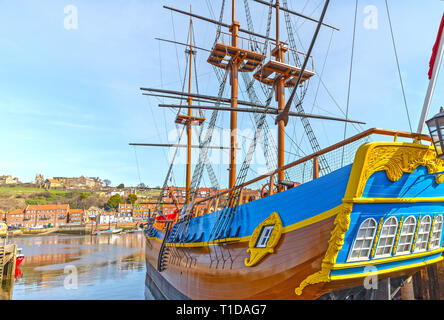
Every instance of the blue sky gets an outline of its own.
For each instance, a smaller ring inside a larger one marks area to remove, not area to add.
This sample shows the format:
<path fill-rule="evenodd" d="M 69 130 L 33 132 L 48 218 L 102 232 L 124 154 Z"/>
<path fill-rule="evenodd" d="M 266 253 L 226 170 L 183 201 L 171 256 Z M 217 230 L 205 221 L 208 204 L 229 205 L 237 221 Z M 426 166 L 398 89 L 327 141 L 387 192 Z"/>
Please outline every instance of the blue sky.
<path fill-rule="evenodd" d="M 167 136 L 174 127 L 172 110 L 157 108 L 159 100 L 142 96 L 139 87 L 159 87 L 179 91 L 186 63 L 183 48 L 154 40 L 158 37 L 185 42 L 187 37 L 188 18 L 162 8 L 163 3 L 187 11 L 191 3 L 194 13 L 211 17 L 208 2 L 218 17 L 221 1 L 211 0 L 174 1 L 130 0 L 48 0 L 44 2 L 18 0 L 0 2 L 0 69 L 2 73 L 0 80 L 1 135 L 0 174 L 10 174 L 24 181 L 32 181 L 38 172 L 47 176 L 97 176 L 110 179 L 113 184 L 137 185 L 140 181 L 151 186 L 161 185 L 168 168 L 166 149 L 137 149 L 138 171 L 134 149 L 128 142 L 150 142 L 173 143 Z M 383 0 L 361 0 L 359 6 L 354 67 L 350 106 L 350 118 L 368 122 L 363 128 L 377 127 L 404 130 L 409 129 Z M 427 76 L 429 60 L 444 7 L 444 1 L 390 0 L 389 4 L 413 130 L 417 127 L 428 82 Z M 354 0 L 331 1 L 326 21 L 340 28 L 341 32 L 334 32 L 331 48 L 327 50 L 332 31 L 326 28 L 322 30 L 314 51 L 316 71 L 320 74 L 327 52 L 323 81 L 341 108 L 345 111 L 354 13 Z M 313 106 L 318 80 L 313 79 L 304 104 L 306 112 L 343 116 L 322 86 L 316 99 L 320 108 Z M 198 53 L 197 73 L 200 93 L 217 95 L 217 84 L 212 68 L 206 63 L 207 53 Z M 312 125 L 323 148 L 342 139 L 344 124 L 313 120 Z M 195 20 L 196 44 L 210 49 L 215 37 L 216 26 Z M 289 7 L 315 17 L 319 17 L 321 1 L 289 0 Z M 250 1 L 256 31 L 264 34 L 268 8 Z M 299 50 L 307 49 L 315 24 L 294 18 L 302 44 Z M 378 10 L 378 30 L 364 28 L 364 7 L 374 5 Z M 64 28 L 65 8 L 73 4 L 78 10 L 78 29 L 68 30 Z M 444 81 L 441 75 L 430 112 L 435 114 L 443 103 Z M 293 118 L 287 129 L 295 141 L 301 141 L 303 134 L 299 120 Z M 215 171 L 222 184 L 226 183 L 226 165 L 216 165 Z M 240 129 L 251 128 L 250 115 L 239 115 Z M 174 178 L 177 184 L 182 184 L 184 165 L 176 165 Z M 238 1 L 238 19 L 246 29 L 243 1 Z M 217 124 L 226 128 L 229 116 L 225 113 Z M 230 5 L 227 5 L 224 21 L 230 23 Z M 308 144 L 304 139 L 301 147 L 308 153 Z M 348 136 L 358 132 L 349 126 Z M 240 98 L 247 100 L 242 85 Z M 288 143 L 288 151 L 296 148 Z M 270 117 L 270 127 L 275 128 Z"/>

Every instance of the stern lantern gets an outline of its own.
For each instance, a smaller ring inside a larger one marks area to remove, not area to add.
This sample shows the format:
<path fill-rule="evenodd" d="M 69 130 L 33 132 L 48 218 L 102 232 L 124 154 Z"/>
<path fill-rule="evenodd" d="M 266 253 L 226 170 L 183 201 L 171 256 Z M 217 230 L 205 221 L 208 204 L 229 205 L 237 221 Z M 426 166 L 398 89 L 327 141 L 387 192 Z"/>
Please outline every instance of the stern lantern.
<path fill-rule="evenodd" d="M 444 108 L 442 107 L 441 106 L 440 112 L 432 118 L 430 120 L 426 121 L 426 123 L 429 129 L 430 135 L 433 141 L 437 155 L 439 158 L 444 160 Z"/>

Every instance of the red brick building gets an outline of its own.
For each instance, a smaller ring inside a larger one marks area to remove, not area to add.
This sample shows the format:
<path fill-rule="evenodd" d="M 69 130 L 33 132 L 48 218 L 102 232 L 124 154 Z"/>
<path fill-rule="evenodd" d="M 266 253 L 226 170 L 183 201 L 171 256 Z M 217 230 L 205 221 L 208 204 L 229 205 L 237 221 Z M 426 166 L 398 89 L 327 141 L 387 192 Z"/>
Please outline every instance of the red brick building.
<path fill-rule="evenodd" d="M 186 188 L 184 187 L 168 187 L 168 188 L 172 193 L 179 204 L 182 205 L 185 203 L 186 199 Z M 202 200 L 204 198 L 214 195 L 218 192 L 218 190 L 210 188 L 200 188 L 197 192 L 196 197 L 196 201 Z M 167 204 L 174 204 L 173 199 L 170 192 L 164 192 L 164 195 L 162 199 L 162 203 Z"/>
<path fill-rule="evenodd" d="M 152 209 L 150 205 L 146 203 L 142 203 L 140 204 L 136 204 L 133 209 L 132 214 L 134 220 L 137 221 L 149 219 L 150 213 Z"/>
<path fill-rule="evenodd" d="M 182 208 L 186 200 L 186 187 L 168 187 L 163 194 L 161 201 L 161 211 L 166 215 L 173 214 L 177 207 Z M 150 202 L 148 203 L 142 203 L 133 205 L 131 204 L 119 204 L 118 212 L 119 216 L 124 216 L 128 217 L 131 216 L 136 221 L 146 220 L 155 210 L 157 203 L 155 202 Z M 195 199 L 195 201 L 199 201 L 214 195 L 225 190 L 219 190 L 212 188 L 200 188 L 197 192 Z M 261 193 L 257 190 L 245 189 L 242 193 L 242 203 L 249 202 L 258 199 Z M 198 214 L 205 214 L 208 210 L 208 203 L 204 202 L 195 209 Z"/>
<path fill-rule="evenodd" d="M 68 218 L 70 209 L 68 204 L 64 204 L 60 205 L 28 205 L 25 210 L 25 214 L 23 224 L 23 226 L 28 227 L 33 227 L 46 226 L 50 225 L 55 227 L 69 223 L 68 222 Z"/>
<path fill-rule="evenodd" d="M 133 206 L 130 204 L 119 204 L 118 212 L 122 214 L 128 215 L 126 214 L 132 214 Z"/>
<path fill-rule="evenodd" d="M 69 212 L 69 217 L 68 222 L 71 223 L 79 223 L 79 224 L 83 222 L 84 214 L 84 210 L 82 209 L 70 209 Z"/>
<path fill-rule="evenodd" d="M 164 196 L 162 198 L 162 212 L 166 215 L 173 214 L 176 209 L 176 203 L 181 209 L 186 201 L 186 187 L 168 187 L 168 190 L 164 192 Z M 203 199 L 211 196 L 217 194 L 218 190 L 211 188 L 200 188 L 196 194 L 195 201 L 199 201 Z M 197 211 L 202 212 L 207 208 L 207 204 L 203 204 L 196 207 Z"/>
<path fill-rule="evenodd" d="M 176 208 L 174 201 L 178 201 L 177 202 L 181 208 L 184 205 L 186 200 L 186 188 L 182 187 L 169 187 L 169 192 L 165 192 L 162 199 L 163 207 L 163 214 L 172 214 Z M 225 189 L 219 190 L 212 188 L 200 188 L 197 192 L 195 199 L 195 201 L 200 201 L 204 199 L 217 194 L 217 193 L 225 191 Z M 242 196 L 241 203 L 251 202 L 260 198 L 260 191 L 256 190 L 248 189 L 244 189 L 242 192 Z M 208 203 L 204 202 L 196 208 L 196 212 L 199 214 L 207 213 L 208 209 Z M 221 198 L 225 198 L 228 196 L 226 195 Z"/>
<path fill-rule="evenodd" d="M 17 209 L 6 213 L 6 223 L 8 226 L 19 227 L 24 225 L 24 220 L 25 216 L 24 209 Z"/>

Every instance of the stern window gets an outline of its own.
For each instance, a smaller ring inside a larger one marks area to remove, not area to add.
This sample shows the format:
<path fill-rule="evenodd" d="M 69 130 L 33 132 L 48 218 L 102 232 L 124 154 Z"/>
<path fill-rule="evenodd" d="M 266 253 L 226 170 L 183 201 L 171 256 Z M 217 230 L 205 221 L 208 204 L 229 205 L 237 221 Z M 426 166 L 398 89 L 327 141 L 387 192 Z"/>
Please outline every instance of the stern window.
<path fill-rule="evenodd" d="M 380 238 L 376 249 L 375 258 L 391 256 L 391 254 L 398 227 L 398 222 L 395 217 L 391 217 L 385 221 L 381 230 Z"/>
<path fill-rule="evenodd" d="M 369 218 L 362 223 L 358 231 L 354 245 L 349 258 L 349 261 L 364 260 L 368 259 L 375 234 L 377 224 L 375 220 L 371 218 Z"/>
<path fill-rule="evenodd" d="M 410 253 L 412 245 L 412 241 L 414 237 L 416 226 L 416 221 L 415 217 L 411 216 L 409 216 L 405 221 L 403 224 L 401 231 L 396 254 L 398 254 L 397 255 Z"/>
<path fill-rule="evenodd" d="M 443 221 L 443 217 L 444 216 L 440 215 L 435 218 L 435 221 L 432 234 L 430 246 L 431 249 L 436 249 L 440 247 L 441 237 L 442 233 Z"/>
<path fill-rule="evenodd" d="M 421 220 L 418 231 L 414 252 L 419 252 L 426 251 L 429 238 L 429 235 L 431 227 L 431 220 L 430 216 L 427 215 Z"/>

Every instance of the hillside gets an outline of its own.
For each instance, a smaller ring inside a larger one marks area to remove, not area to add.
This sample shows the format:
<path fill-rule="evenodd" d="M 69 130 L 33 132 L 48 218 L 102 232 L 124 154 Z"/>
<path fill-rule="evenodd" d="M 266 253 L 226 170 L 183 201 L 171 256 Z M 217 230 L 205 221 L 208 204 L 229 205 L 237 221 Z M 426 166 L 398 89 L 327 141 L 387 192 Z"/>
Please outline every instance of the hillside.
<path fill-rule="evenodd" d="M 22 208 L 28 204 L 68 204 L 73 208 L 88 208 L 92 206 L 102 207 L 108 201 L 109 197 L 103 192 L 68 191 L 60 190 L 47 190 L 29 187 L 12 187 L 4 186 L 0 188 L 0 209 L 7 211 Z"/>

